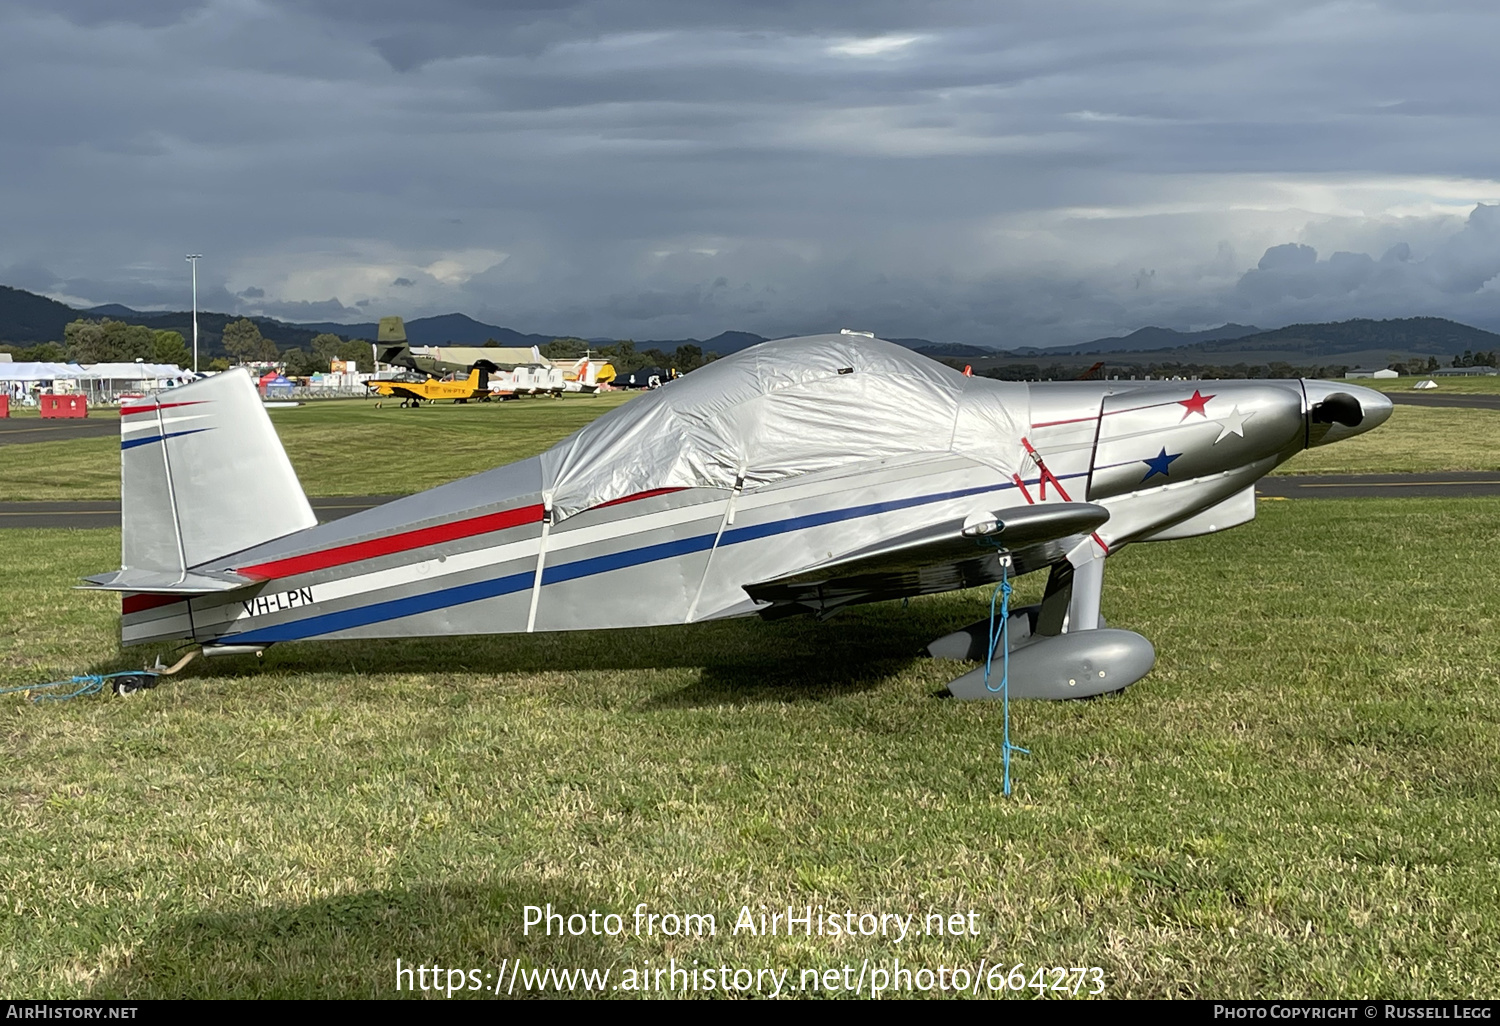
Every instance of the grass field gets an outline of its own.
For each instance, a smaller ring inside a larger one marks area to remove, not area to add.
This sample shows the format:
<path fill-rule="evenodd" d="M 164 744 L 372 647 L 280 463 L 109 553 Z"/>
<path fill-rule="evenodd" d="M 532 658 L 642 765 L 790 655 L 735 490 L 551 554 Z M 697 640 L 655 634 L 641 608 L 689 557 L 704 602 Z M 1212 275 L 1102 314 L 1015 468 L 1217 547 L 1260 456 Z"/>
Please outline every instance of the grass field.
<path fill-rule="evenodd" d="M 361 400 L 312 403 L 299 408 L 271 410 L 271 417 L 310 496 L 407 494 L 537 453 L 555 443 L 595 417 L 629 399 L 628 392 L 600 396 L 402 409 Z M 1397 407 L 1390 421 L 1375 432 L 1302 453 L 1276 472 L 1281 473 L 1376 473 L 1500 469 L 1500 411 L 1409 407 Z M 0 446 L 0 497 L 14 501 L 119 498 L 119 442 L 112 437 Z"/>
<path fill-rule="evenodd" d="M 1333 444 L 1304 450 L 1273 472 L 1280 474 L 1346 474 L 1500 470 L 1500 411 L 1478 409 L 1396 406 L 1387 422 L 1375 430 Z"/>
<path fill-rule="evenodd" d="M 558 399 L 523 399 L 499 403 L 438 405 L 406 410 L 389 401 L 378 409 L 372 400 L 324 401 L 269 411 L 286 451 L 310 496 L 408 494 L 538 453 L 598 416 L 630 399 L 635 393 L 617 392 Z M 119 441 L 114 437 L 0 446 L 0 487 L 11 501 L 119 498 Z"/>
<path fill-rule="evenodd" d="M 1129 548 L 1110 561 L 1104 613 L 1157 643 L 1157 670 L 1121 696 L 1079 703 L 1016 703 L 1012 732 L 1034 754 L 1017 758 L 1014 797 L 1000 796 L 1000 708 L 933 697 L 964 665 L 914 657 L 931 637 L 983 615 L 988 595 L 974 592 L 856 610 L 827 622 L 736 622 L 628 633 L 274 647 L 265 657 L 199 663 L 150 693 L 39 706 L 0 697 L 5 776 L 0 788 L 0 992 L 12 996 L 393 996 L 395 961 L 491 970 L 516 957 L 532 968 L 661 966 L 666 960 L 798 970 L 901 957 L 903 965 L 1101 966 L 1110 996 L 1494 996 L 1500 989 L 1500 601 L 1500 546 L 1492 501 L 1411 499 L 1264 503 L 1255 523 L 1220 536 Z M 73 578 L 115 563 L 117 532 L 8 532 L 0 549 L 0 687 L 133 664 L 152 653 L 119 650 L 112 603 L 68 588 Z M 790 904 L 862 911 L 977 911 L 978 936 L 892 940 L 732 936 L 739 907 Z M 719 934 L 697 939 L 522 936 L 523 904 L 628 913 L 642 900 L 655 911 L 716 913 Z"/>

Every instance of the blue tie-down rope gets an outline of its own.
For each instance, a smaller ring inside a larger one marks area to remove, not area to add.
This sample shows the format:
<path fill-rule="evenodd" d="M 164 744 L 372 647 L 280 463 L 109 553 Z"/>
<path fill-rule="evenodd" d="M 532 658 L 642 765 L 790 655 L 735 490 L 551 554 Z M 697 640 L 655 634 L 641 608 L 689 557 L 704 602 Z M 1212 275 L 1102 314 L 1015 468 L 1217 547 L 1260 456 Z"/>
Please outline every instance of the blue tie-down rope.
<path fill-rule="evenodd" d="M 1003 794 L 1008 797 L 1011 793 L 1010 763 L 1012 751 L 1031 755 L 1027 749 L 1011 744 L 1010 729 L 1008 682 L 1008 609 L 1012 588 L 1008 578 L 1009 562 L 1007 557 L 1001 556 L 1002 580 L 992 594 L 990 617 L 989 643 L 985 665 L 984 684 L 987 690 L 1001 695 L 1003 710 L 1003 761 L 1004 775 Z M 993 656 L 998 643 L 1003 646 L 1002 673 L 999 686 L 995 687 L 990 684 Z M 997 601 L 999 605 L 997 624 Z"/>
<path fill-rule="evenodd" d="M 150 678 L 136 682 L 134 687 L 115 685 L 120 693 L 128 693 L 145 688 L 155 686 L 158 674 L 150 671 L 122 671 L 108 674 L 89 674 L 74 676 L 66 680 L 0 689 L 0 695 L 21 692 L 41 692 L 45 689 L 73 687 L 72 691 L 64 693 L 55 692 L 39 693 L 30 695 L 32 703 L 40 703 L 44 701 L 62 701 L 86 695 L 98 693 L 120 678 Z"/>

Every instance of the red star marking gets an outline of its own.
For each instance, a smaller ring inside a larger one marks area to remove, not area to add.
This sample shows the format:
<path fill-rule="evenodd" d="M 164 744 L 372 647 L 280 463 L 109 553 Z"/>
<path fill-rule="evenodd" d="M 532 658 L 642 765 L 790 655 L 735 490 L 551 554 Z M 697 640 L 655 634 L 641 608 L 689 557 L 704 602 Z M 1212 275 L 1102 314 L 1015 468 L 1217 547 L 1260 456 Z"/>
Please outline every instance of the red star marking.
<path fill-rule="evenodd" d="M 1186 420 L 1189 415 L 1196 413 L 1206 418 L 1206 403 L 1215 397 L 1214 395 L 1203 396 L 1199 390 L 1195 389 L 1193 396 L 1189 399 L 1177 402 L 1187 408 L 1182 419 Z"/>

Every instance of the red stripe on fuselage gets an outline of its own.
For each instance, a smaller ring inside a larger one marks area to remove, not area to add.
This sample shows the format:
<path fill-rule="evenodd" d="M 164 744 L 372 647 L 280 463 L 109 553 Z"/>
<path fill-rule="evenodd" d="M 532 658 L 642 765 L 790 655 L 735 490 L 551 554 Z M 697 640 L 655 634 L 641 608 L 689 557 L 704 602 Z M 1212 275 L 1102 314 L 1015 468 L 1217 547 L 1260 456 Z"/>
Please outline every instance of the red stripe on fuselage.
<path fill-rule="evenodd" d="M 172 403 L 155 404 L 143 406 L 127 407 L 122 408 L 120 412 L 121 417 L 143 413 L 201 404 L 208 402 L 206 400 Z"/>
<path fill-rule="evenodd" d="M 680 487 L 669 487 L 650 490 L 598 504 L 590 509 L 600 509 L 665 494 L 686 490 Z"/>
<path fill-rule="evenodd" d="M 278 560 L 235 569 L 237 573 L 264 579 L 292 576 L 440 543 L 540 522 L 545 512 L 541 503 L 524 507 L 446 523 Z"/>
<path fill-rule="evenodd" d="M 131 614 L 186 600 L 186 596 L 179 594 L 138 593 L 140 594 L 122 594 L 122 614 Z"/>
<path fill-rule="evenodd" d="M 1100 414 L 1048 422 L 1033 423 L 1031 428 L 1035 429 L 1094 421 L 1099 419 L 1103 416 L 1115 415 L 1143 410 L 1166 407 L 1173 405 L 1181 405 L 1183 401 L 1165 401 L 1160 403 L 1152 403 L 1137 407 L 1124 408 L 1104 411 Z"/>
<path fill-rule="evenodd" d="M 1047 422 L 1033 423 L 1031 428 L 1035 429 L 1077 423 L 1090 422 L 1099 419 L 1099 415 L 1094 415 L 1069 419 Z"/>

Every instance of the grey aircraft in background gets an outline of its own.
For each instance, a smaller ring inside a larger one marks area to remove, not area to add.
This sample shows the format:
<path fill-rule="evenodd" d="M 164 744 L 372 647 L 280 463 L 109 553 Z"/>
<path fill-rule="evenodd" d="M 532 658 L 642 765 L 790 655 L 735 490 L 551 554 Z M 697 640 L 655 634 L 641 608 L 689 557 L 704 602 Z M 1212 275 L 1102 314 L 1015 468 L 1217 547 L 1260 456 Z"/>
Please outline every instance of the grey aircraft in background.
<path fill-rule="evenodd" d="M 323 525 L 317 522 L 247 374 L 236 370 L 122 408 L 122 569 L 87 579 L 94 586 L 123 592 L 123 642 L 190 641 L 208 654 L 258 651 L 277 642 L 601 629 L 688 623 L 733 616 L 831 615 L 845 606 L 965 588 L 1046 569 L 1050 574 L 1041 605 L 1011 612 L 1008 691 L 1012 697 L 1085 697 L 1124 688 L 1149 672 L 1156 654 L 1147 638 L 1103 623 L 1100 598 L 1106 559 L 1126 545 L 1208 535 L 1253 519 L 1255 481 L 1297 452 L 1369 431 L 1390 416 L 1390 400 L 1369 388 L 1312 380 L 1012 383 L 973 377 L 861 332 L 769 341 L 715 362 L 605 414 L 545 453 Z M 990 645 L 988 621 L 935 641 L 931 654 L 983 660 Z M 988 698 L 982 667 L 952 682 L 957 697 Z"/>

